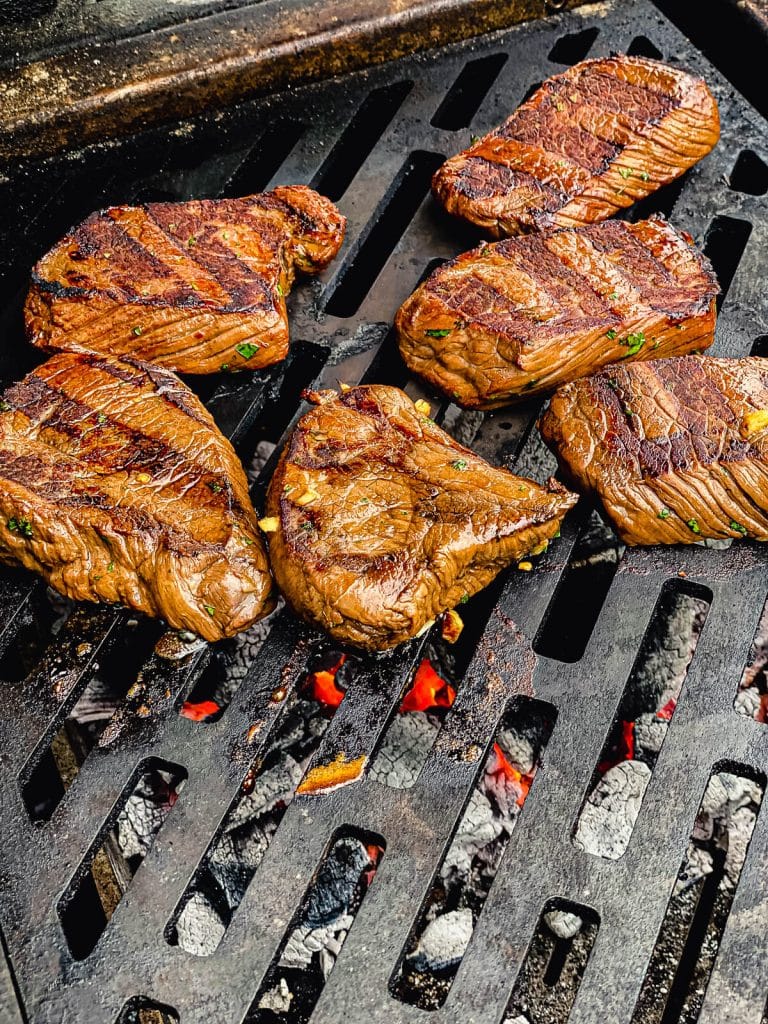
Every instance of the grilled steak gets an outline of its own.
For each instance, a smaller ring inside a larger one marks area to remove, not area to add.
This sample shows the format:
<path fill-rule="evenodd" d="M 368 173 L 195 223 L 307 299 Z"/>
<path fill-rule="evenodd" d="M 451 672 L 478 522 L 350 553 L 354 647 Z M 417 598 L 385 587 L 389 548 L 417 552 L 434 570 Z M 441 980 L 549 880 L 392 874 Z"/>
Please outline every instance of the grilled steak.
<path fill-rule="evenodd" d="M 48 350 L 93 351 L 132 356 L 184 373 L 208 373 L 227 370 L 258 369 L 286 358 L 289 336 L 285 300 L 297 269 L 311 274 L 323 270 L 339 251 L 346 221 L 331 202 L 305 186 L 289 186 L 245 198 L 113 207 L 93 214 L 72 230 L 33 268 L 31 288 L 25 306 L 26 331 L 30 342 Z"/>
<path fill-rule="evenodd" d="M 465 407 L 491 408 L 534 393 L 547 391 L 616 360 L 684 354 L 710 346 L 714 336 L 717 283 L 708 261 L 692 247 L 690 236 L 679 234 L 660 217 L 634 224 L 617 221 L 575 229 L 548 229 L 538 234 L 481 246 L 438 268 L 401 307 L 396 319 L 401 354 L 411 369 Z"/>
<path fill-rule="evenodd" d="M 538 548 L 557 533 L 563 516 L 577 498 L 554 483 L 545 487 L 492 466 L 456 442 L 419 411 L 401 390 L 385 386 L 360 386 L 342 393 L 322 392 L 307 395 L 318 405 L 301 419 L 282 456 L 268 491 L 267 512 L 271 528 L 270 556 L 277 583 L 296 612 L 340 639 L 373 650 L 387 649 L 414 636 L 435 617 L 487 585 L 503 567 Z"/>
<path fill-rule="evenodd" d="M 750 537 L 768 541 L 768 360 L 756 358 L 732 359 L 691 356 L 612 367 L 557 391 L 541 423 L 541 433 L 556 452 L 564 470 L 579 489 L 597 493 L 622 539 L 629 544 L 691 543 L 704 538 Z"/>
<path fill-rule="evenodd" d="M 499 127 L 442 165 L 433 178 L 433 191 L 450 212 L 465 218 L 501 237 L 551 226 L 572 227 L 604 219 L 681 175 L 711 150 L 719 138 L 718 106 L 704 82 L 678 69 L 643 57 L 618 56 L 584 61 L 547 81 Z"/>
<path fill-rule="evenodd" d="M 173 373 L 129 359 L 67 353 L 55 356 L 4 392 L 0 415 L 0 557 L 38 572 L 57 590 L 73 599 L 122 603 L 213 640 L 229 636 L 250 625 L 272 607 L 270 573 L 242 469 L 233 450 L 198 399 Z"/>

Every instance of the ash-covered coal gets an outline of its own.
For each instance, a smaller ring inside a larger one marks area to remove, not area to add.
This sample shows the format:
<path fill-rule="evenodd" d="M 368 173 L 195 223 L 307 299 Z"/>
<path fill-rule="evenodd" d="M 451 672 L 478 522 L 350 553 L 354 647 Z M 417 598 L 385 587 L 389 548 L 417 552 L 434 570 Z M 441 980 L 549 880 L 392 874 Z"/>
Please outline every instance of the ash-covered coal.
<path fill-rule="evenodd" d="M 436 1009 L 444 1002 L 469 942 L 530 786 L 551 728 L 537 704 L 529 708 L 524 704 L 504 721 L 442 862 L 427 904 L 416 925 L 393 989 L 399 999 L 425 1009 Z"/>
<path fill-rule="evenodd" d="M 594 783 L 579 817 L 573 843 L 584 852 L 610 859 L 618 859 L 627 849 L 654 766 L 668 729 L 708 611 L 708 604 L 700 598 L 670 588 L 662 594 L 623 695 L 618 715 L 601 756 Z"/>
<path fill-rule="evenodd" d="M 680 1024 L 693 1024 L 697 1021 L 763 797 L 763 790 L 754 780 L 726 772 L 717 772 L 709 781 L 664 919 L 633 1018 L 633 1024 L 656 1024 L 673 1019 Z"/>
<path fill-rule="evenodd" d="M 350 668 L 334 653 L 329 653 L 288 702 L 258 770 L 247 777 L 240 794 L 227 813 L 221 831 L 209 848 L 195 877 L 184 897 L 180 911 L 169 934 L 170 941 L 197 955 L 210 955 L 217 947 L 231 919 L 260 864 L 332 717 L 334 706 L 317 699 L 312 693 L 316 675 L 329 676 L 331 686 L 338 687 L 341 696 L 348 683 Z M 221 691 L 213 691 L 217 699 L 226 699 Z"/>
<path fill-rule="evenodd" d="M 276 963 L 271 966 L 246 1018 L 247 1024 L 306 1024 L 340 952 L 357 912 L 374 876 L 383 852 L 381 846 L 354 835 L 347 835 L 336 840 L 325 858 L 297 916 Z"/>
<path fill-rule="evenodd" d="M 764 723 L 768 722 L 768 602 L 766 602 L 757 629 L 749 662 L 743 674 L 735 701 L 735 707 L 738 713 Z"/>

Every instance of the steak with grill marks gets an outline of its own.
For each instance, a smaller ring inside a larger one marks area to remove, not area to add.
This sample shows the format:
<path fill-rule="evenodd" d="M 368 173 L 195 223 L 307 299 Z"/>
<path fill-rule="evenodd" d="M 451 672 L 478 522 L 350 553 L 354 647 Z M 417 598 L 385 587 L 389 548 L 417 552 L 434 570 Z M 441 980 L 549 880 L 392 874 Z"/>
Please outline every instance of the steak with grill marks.
<path fill-rule="evenodd" d="M 447 435 L 396 387 L 360 385 L 339 395 L 330 391 L 307 394 L 316 405 L 299 422 L 282 455 L 268 491 L 267 506 L 271 561 L 278 585 L 297 613 L 338 639 L 377 651 L 407 641 L 438 615 L 485 587 L 505 566 L 540 548 L 557 533 L 563 516 L 577 498 L 552 481 L 547 488 L 490 465 Z"/>
<path fill-rule="evenodd" d="M 768 358 L 727 359 L 689 356 L 613 367 L 557 390 L 541 422 L 541 434 L 557 455 L 563 470 L 579 490 L 597 494 L 623 540 L 629 544 L 691 543 L 706 538 L 754 538 L 768 541 Z"/>
<path fill-rule="evenodd" d="M 268 193 L 241 198 L 114 207 L 95 213 L 69 232 L 34 268 L 25 308 L 26 334 L 32 343 L 48 350 L 93 351 L 133 356 L 186 374 L 262 368 L 286 358 L 289 342 L 286 298 L 297 270 L 312 274 L 323 270 L 336 255 L 343 239 L 345 219 L 331 202 L 305 186 L 285 186 Z"/>
<path fill-rule="evenodd" d="M 679 355 L 710 346 L 714 338 L 718 286 L 708 260 L 694 249 L 690 236 L 678 233 L 659 217 L 633 224 L 616 221 L 575 229 L 549 229 L 537 234 L 484 245 L 438 268 L 403 305 L 395 318 L 401 353 L 409 368 L 465 407 L 492 408 L 538 392 L 548 392 L 560 385 L 617 360 Z"/>
<path fill-rule="evenodd" d="M 273 605 L 269 565 L 249 498 L 246 477 L 231 446 L 195 395 L 171 372 L 130 359 L 65 352 L 53 357 L 5 392 L 0 407 L 0 560 L 20 564 L 41 574 L 57 590 L 72 599 L 122 603 L 214 641 L 237 633 L 265 614 Z"/>
<path fill-rule="evenodd" d="M 619 56 L 587 60 L 549 79 L 500 126 L 442 165 L 433 178 L 434 193 L 450 212 L 481 226 L 497 236 L 513 235 L 550 226 L 571 227 L 602 220 L 680 176 L 711 150 L 720 136 L 717 105 L 704 81 L 679 69 L 644 57 Z"/>

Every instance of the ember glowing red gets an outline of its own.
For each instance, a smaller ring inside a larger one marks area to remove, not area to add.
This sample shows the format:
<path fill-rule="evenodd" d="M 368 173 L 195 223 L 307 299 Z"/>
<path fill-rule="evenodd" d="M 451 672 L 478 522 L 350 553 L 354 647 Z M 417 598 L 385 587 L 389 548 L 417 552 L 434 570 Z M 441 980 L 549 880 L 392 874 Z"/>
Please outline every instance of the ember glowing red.
<path fill-rule="evenodd" d="M 635 722 L 621 721 L 620 727 L 612 745 L 608 752 L 605 760 L 599 763 L 598 770 L 600 774 L 604 774 L 611 768 L 624 761 L 634 759 L 635 753 L 634 730 Z"/>
<path fill-rule="evenodd" d="M 185 701 L 181 709 L 181 715 L 193 721 L 203 721 L 221 711 L 221 707 L 213 700 L 206 700 L 196 703 Z"/>
<path fill-rule="evenodd" d="M 498 743 L 494 743 L 493 750 L 493 758 L 489 764 L 488 771 L 492 774 L 501 773 L 509 780 L 518 786 L 520 793 L 516 800 L 517 806 L 522 807 L 530 789 L 533 780 L 533 776 L 521 772 L 509 761 Z"/>
<path fill-rule="evenodd" d="M 455 689 L 438 675 L 429 659 L 424 658 L 419 665 L 414 677 L 411 687 L 405 696 L 399 709 L 400 713 L 411 711 L 425 711 L 437 707 L 451 707 L 455 700 L 456 694 Z"/>
<path fill-rule="evenodd" d="M 669 721 L 673 716 L 676 706 L 676 700 L 673 696 L 658 712 L 657 710 L 655 717 L 660 720 Z"/>
<path fill-rule="evenodd" d="M 346 654 L 341 654 L 337 662 L 331 668 L 314 672 L 309 676 L 308 685 L 313 698 L 331 707 L 338 707 L 343 699 L 345 691 L 341 690 L 336 683 L 336 674 L 346 661 Z"/>

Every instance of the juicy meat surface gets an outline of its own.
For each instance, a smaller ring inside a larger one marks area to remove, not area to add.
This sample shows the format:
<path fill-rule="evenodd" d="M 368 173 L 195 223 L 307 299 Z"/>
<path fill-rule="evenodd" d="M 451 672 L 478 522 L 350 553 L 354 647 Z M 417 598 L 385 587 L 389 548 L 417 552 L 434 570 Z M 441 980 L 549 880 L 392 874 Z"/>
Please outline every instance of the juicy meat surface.
<path fill-rule="evenodd" d="M 768 358 L 727 359 L 689 356 L 614 367 L 567 385 L 555 393 L 540 425 L 542 435 L 556 453 L 564 471 L 578 489 L 598 495 L 622 539 L 629 544 L 691 543 L 706 538 L 749 537 L 768 541 Z"/>
<path fill-rule="evenodd" d="M 254 622 L 272 608 L 272 585 L 265 551 L 249 497 L 245 475 L 231 446 L 195 395 L 173 373 L 127 358 L 65 353 L 54 356 L 4 393 L 0 408 L 0 558 L 38 572 L 59 592 L 72 599 L 121 603 L 213 640 L 232 635 Z"/>
<path fill-rule="evenodd" d="M 358 386 L 338 395 L 334 392 L 309 393 L 316 405 L 299 422 L 283 454 L 268 490 L 267 513 L 276 528 L 270 535 L 270 558 L 278 585 L 296 612 L 337 638 L 374 651 L 389 648 L 412 637 L 438 615 L 485 587 L 503 567 L 531 552 L 558 532 L 561 520 L 577 498 L 552 482 L 546 488 L 491 465 L 460 445 L 417 409 L 405 393 L 389 386 Z"/>
<path fill-rule="evenodd" d="M 647 58 L 620 55 L 584 61 L 549 79 L 500 126 L 442 165 L 433 178 L 433 192 L 451 213 L 478 224 L 496 236 L 513 235 L 550 226 L 571 227 L 602 220 L 681 175 L 711 150 L 720 136 L 717 104 L 703 80 L 679 69 Z"/>
<path fill-rule="evenodd" d="M 333 203 L 305 186 L 288 186 L 245 198 L 118 206 L 94 213 L 73 229 L 33 267 L 24 320 L 29 341 L 46 350 L 93 351 L 132 356 L 182 373 L 199 373 L 258 369 L 286 358 L 289 335 L 285 300 L 297 270 L 312 274 L 322 271 L 339 252 L 346 222 Z"/>
<path fill-rule="evenodd" d="M 691 237 L 677 232 L 662 218 L 632 224 L 616 221 L 575 229 L 549 229 L 537 234 L 480 246 L 436 269 L 398 311 L 396 325 L 401 353 L 410 369 L 465 407 L 491 408 L 539 392 L 549 392 L 561 384 L 619 360 L 681 355 L 710 346 L 714 337 L 718 285 L 708 260 L 693 247 Z"/>

